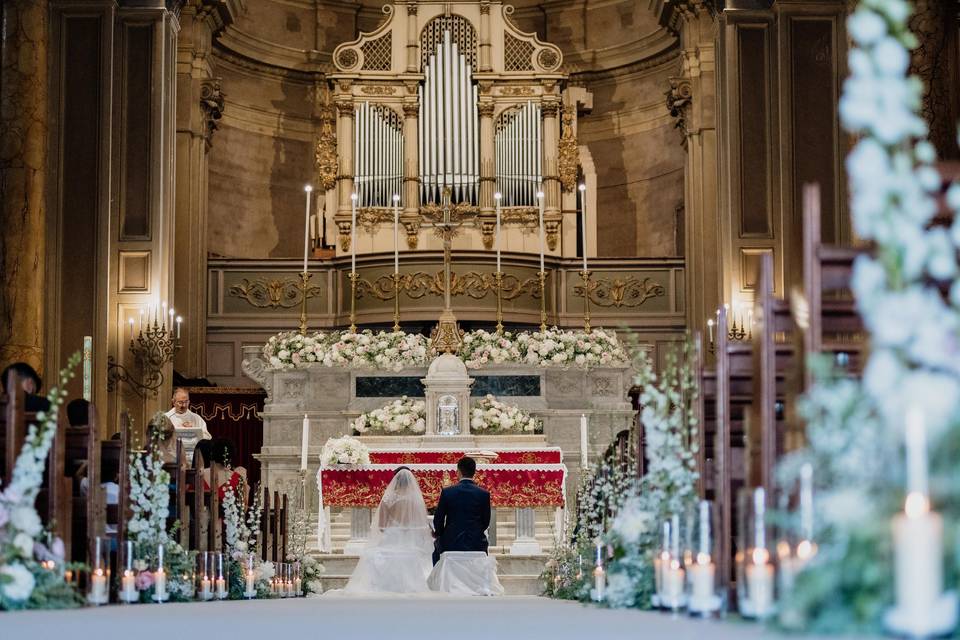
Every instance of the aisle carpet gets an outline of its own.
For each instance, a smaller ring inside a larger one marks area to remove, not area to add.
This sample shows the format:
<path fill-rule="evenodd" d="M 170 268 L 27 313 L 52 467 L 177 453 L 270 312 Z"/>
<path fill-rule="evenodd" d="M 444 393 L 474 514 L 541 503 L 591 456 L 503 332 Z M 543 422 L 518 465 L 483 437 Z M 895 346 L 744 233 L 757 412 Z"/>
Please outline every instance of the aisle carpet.
<path fill-rule="evenodd" d="M 578 604 L 533 597 L 509 597 L 435 600 L 388 599 L 380 600 L 342 598 L 120 606 L 112 606 L 98 610 L 0 613 L 0 638 L 56 638 L 111 640 L 169 640 L 177 638 L 215 638 L 223 640 L 306 640 L 316 638 L 350 638 L 380 640 L 420 640 L 507 639 L 582 640 L 591 638 L 646 640 L 749 640 L 776 637 L 757 626 L 736 622 L 701 621 L 648 612 L 596 609 Z"/>

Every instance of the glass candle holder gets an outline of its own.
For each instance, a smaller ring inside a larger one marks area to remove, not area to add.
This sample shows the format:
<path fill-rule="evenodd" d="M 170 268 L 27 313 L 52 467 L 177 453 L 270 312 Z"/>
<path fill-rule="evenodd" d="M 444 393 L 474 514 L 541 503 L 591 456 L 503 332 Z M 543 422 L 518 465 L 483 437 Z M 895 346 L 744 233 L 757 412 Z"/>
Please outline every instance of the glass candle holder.
<path fill-rule="evenodd" d="M 684 567 L 681 540 L 681 519 L 678 514 L 674 514 L 665 522 L 664 533 L 666 537 L 667 547 L 666 551 L 661 550 L 661 580 L 660 603 L 663 608 L 676 611 L 686 606 L 685 581 L 686 573 Z"/>
<path fill-rule="evenodd" d="M 197 589 L 198 575 L 198 571 L 195 563 L 184 569 L 180 575 L 181 586 L 180 591 L 184 598 L 191 599 L 198 597 Z"/>
<path fill-rule="evenodd" d="M 156 567 L 153 573 L 153 584 L 154 592 L 151 600 L 159 603 L 166 602 L 170 597 L 168 589 L 168 576 L 164 561 L 164 545 L 159 543 L 157 551 L 157 560 Z"/>
<path fill-rule="evenodd" d="M 685 552 L 687 574 L 688 611 L 693 615 L 706 616 L 713 615 L 721 610 L 722 600 L 717 592 L 716 581 L 716 561 L 718 545 L 715 537 L 719 528 L 716 518 L 716 511 L 710 501 L 702 500 L 698 505 L 691 520 L 690 534 L 686 538 L 689 543 L 689 553 Z"/>
<path fill-rule="evenodd" d="M 293 565 L 292 569 L 293 573 L 293 590 L 296 598 L 304 595 L 303 591 L 302 572 L 302 564 L 297 560 Z"/>
<path fill-rule="evenodd" d="M 110 570 L 109 565 L 109 540 L 98 536 L 91 541 L 90 556 L 90 563 L 91 567 L 90 580 L 88 587 L 87 602 L 95 606 L 105 605 L 109 603 Z"/>
<path fill-rule="evenodd" d="M 760 619 L 766 619 L 774 613 L 774 584 L 775 574 L 772 556 L 768 547 L 768 535 L 766 521 L 766 491 L 760 487 L 752 490 L 746 489 L 741 492 L 739 501 L 741 521 L 737 559 L 738 586 L 738 605 L 740 613 L 745 617 Z"/>
<path fill-rule="evenodd" d="M 215 555 L 216 574 L 215 572 L 215 595 L 218 600 L 226 600 L 229 596 L 228 568 L 225 564 L 224 554 L 218 551 Z"/>
<path fill-rule="evenodd" d="M 211 601 L 214 597 L 214 585 L 215 577 L 214 556 L 213 552 L 205 551 L 198 555 L 198 569 L 199 583 L 198 596 L 201 601 Z"/>
<path fill-rule="evenodd" d="M 248 553 L 246 560 L 245 574 L 244 578 L 245 584 L 244 597 L 248 599 L 252 599 L 257 597 L 255 574 L 255 555 L 252 553 Z"/>
<path fill-rule="evenodd" d="M 660 537 L 660 543 L 654 561 L 654 568 L 655 586 L 654 593 L 651 599 L 651 603 L 653 607 L 658 608 L 662 607 L 662 596 L 664 588 L 663 579 L 665 567 L 669 566 L 670 556 L 670 540 L 671 524 L 668 518 L 659 525 Z"/>
<path fill-rule="evenodd" d="M 123 567 L 120 579 L 120 585 L 119 598 L 122 603 L 131 604 L 139 602 L 140 594 L 137 585 L 137 580 L 138 574 L 134 541 L 126 540 L 123 545 L 122 561 Z"/>
<path fill-rule="evenodd" d="M 287 598 L 287 592 L 285 588 L 284 579 L 286 568 L 286 563 L 279 562 L 275 564 L 275 573 L 273 581 L 273 592 L 275 596 L 282 598 Z"/>
<path fill-rule="evenodd" d="M 602 541 L 599 537 L 596 542 L 596 549 L 595 566 L 593 570 L 594 585 L 591 594 L 592 599 L 597 602 L 603 602 L 606 597 L 606 574 L 603 559 L 604 550 Z"/>

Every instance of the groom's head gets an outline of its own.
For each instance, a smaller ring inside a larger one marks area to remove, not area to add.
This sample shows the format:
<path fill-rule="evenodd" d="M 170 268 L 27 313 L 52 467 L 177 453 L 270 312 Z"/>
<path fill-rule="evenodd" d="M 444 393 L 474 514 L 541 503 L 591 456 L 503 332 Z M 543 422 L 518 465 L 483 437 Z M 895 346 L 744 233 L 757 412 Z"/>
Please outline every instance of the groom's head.
<path fill-rule="evenodd" d="M 471 479 L 474 477 L 476 470 L 476 461 L 472 458 L 464 456 L 457 463 L 458 474 L 461 479 Z"/>

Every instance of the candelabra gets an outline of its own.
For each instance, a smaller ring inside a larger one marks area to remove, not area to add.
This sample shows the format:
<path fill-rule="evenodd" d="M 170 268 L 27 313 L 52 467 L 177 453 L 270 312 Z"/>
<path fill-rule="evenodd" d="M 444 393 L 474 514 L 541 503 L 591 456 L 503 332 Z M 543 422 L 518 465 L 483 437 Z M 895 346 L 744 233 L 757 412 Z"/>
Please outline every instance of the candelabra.
<path fill-rule="evenodd" d="M 729 328 L 727 336 L 729 340 L 734 342 L 752 339 L 752 329 L 743 322 L 738 323 L 735 317 Z"/>
<path fill-rule="evenodd" d="M 584 332 L 588 334 L 591 332 L 590 313 L 590 300 L 591 286 L 590 279 L 591 271 L 585 269 L 580 272 L 580 274 L 583 280 L 584 300 Z"/>
<path fill-rule="evenodd" d="M 503 271 L 498 271 L 493 275 L 495 276 L 496 296 L 496 317 L 497 321 L 496 328 L 497 333 L 502 333 L 503 329 L 502 294 Z"/>
<path fill-rule="evenodd" d="M 400 332 L 400 311 L 399 304 L 401 285 L 400 287 L 401 277 L 399 273 L 393 273 L 394 289 L 394 317 L 393 332 Z"/>
<path fill-rule="evenodd" d="M 350 309 L 350 320 L 349 331 L 352 333 L 356 333 L 357 327 L 355 323 L 356 317 L 355 301 L 356 299 L 356 287 L 358 275 L 355 271 L 352 271 L 349 277 L 351 282 Z"/>
<path fill-rule="evenodd" d="M 139 378 L 123 365 L 117 362 L 112 356 L 108 356 L 108 391 L 112 391 L 122 382 L 126 382 L 135 393 L 143 399 L 149 395 L 155 398 L 164 381 L 163 367 L 173 360 L 174 355 L 181 347 L 178 327 L 176 337 L 172 326 L 168 329 L 166 322 L 161 323 L 156 319 L 148 323 L 145 329 L 141 328 L 136 339 L 130 338 L 129 350 L 134 357 L 141 374 Z"/>
<path fill-rule="evenodd" d="M 300 323 L 299 327 L 301 335 L 306 335 L 307 327 L 307 303 L 309 287 L 309 281 L 313 275 L 307 271 L 301 272 L 301 293 L 302 297 L 301 304 L 301 310 Z"/>
<path fill-rule="evenodd" d="M 546 272 L 542 270 L 538 272 L 540 287 L 541 309 L 541 320 L 540 327 L 541 333 L 545 333 L 547 329 L 547 318 L 545 302 L 545 290 Z"/>

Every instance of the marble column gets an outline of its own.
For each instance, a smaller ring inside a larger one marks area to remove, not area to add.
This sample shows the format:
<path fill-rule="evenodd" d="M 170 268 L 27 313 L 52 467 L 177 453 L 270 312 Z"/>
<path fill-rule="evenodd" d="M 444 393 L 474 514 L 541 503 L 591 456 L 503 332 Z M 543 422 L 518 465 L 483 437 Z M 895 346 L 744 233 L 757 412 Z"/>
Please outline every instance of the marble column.
<path fill-rule="evenodd" d="M 0 86 L 3 92 L 0 107 L 0 223 L 0 266 L 4 274 L 0 294 L 0 365 L 13 361 L 24 361 L 41 370 L 44 348 L 45 271 L 44 267 L 46 247 L 45 221 L 46 155 L 48 131 L 47 116 L 47 90 L 48 4 L 46 0 L 3 0 L 0 38 Z"/>
<path fill-rule="evenodd" d="M 419 218 L 419 157 L 418 143 L 419 111 L 420 105 L 416 102 L 404 102 L 403 107 L 404 121 L 403 125 L 404 147 L 404 170 L 403 217 L 414 220 Z"/>
<path fill-rule="evenodd" d="M 339 176 L 339 194 L 337 212 L 337 222 L 339 237 L 339 251 L 343 253 L 350 253 L 350 242 L 351 196 L 354 190 L 354 104 L 351 96 L 345 95 L 337 98 L 335 103 L 337 114 L 337 141 L 340 159 Z"/>
<path fill-rule="evenodd" d="M 493 119 L 495 108 L 494 102 L 481 98 L 478 108 L 480 123 L 480 193 L 479 204 L 482 215 L 495 215 L 495 209 L 494 194 L 495 190 L 494 129 Z"/>
<path fill-rule="evenodd" d="M 346 555 L 356 555 L 360 553 L 366 545 L 369 535 L 371 523 L 372 510 L 368 508 L 351 508 L 351 531 L 350 538 L 346 544 L 343 553 Z"/>
<path fill-rule="evenodd" d="M 516 511 L 516 535 L 515 540 L 511 546 L 510 551 L 511 555 L 537 555 L 541 553 L 542 549 L 539 543 L 536 539 L 536 511 L 532 508 L 518 508 Z"/>

